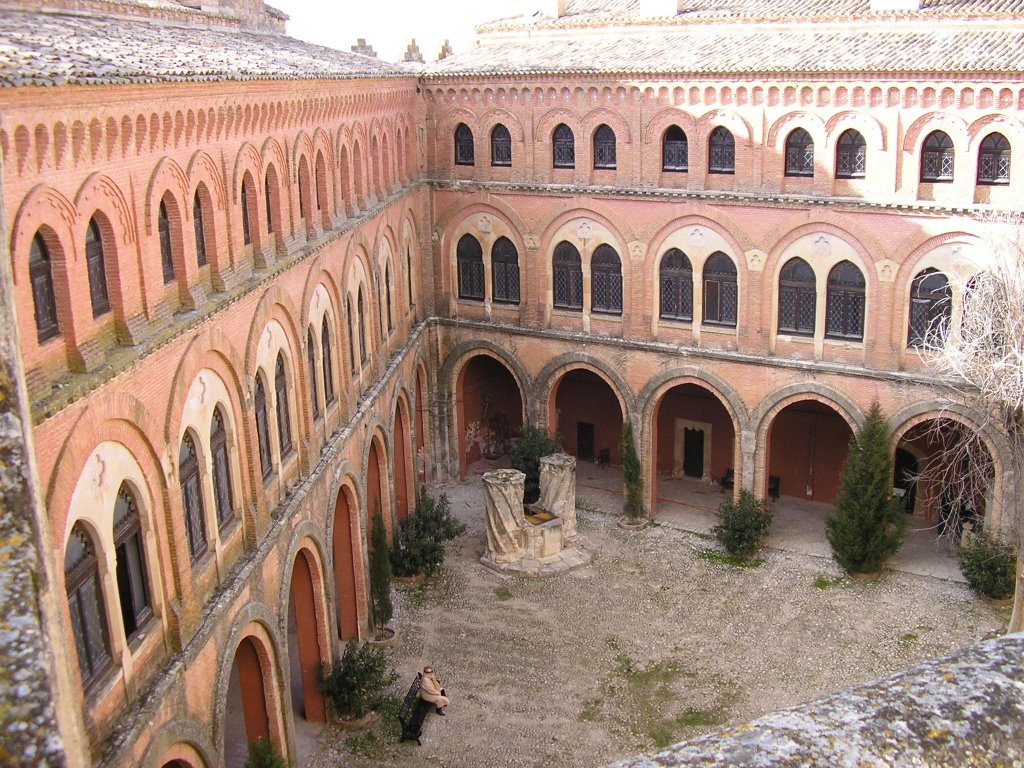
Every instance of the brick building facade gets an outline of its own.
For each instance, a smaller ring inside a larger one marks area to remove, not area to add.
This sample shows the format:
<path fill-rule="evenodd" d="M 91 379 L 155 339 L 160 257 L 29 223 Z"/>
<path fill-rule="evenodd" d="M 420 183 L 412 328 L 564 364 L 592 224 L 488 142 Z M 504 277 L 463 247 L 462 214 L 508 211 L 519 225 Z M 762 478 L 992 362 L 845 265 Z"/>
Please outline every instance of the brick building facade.
<path fill-rule="evenodd" d="M 558 3 L 539 16 L 484 25 L 479 47 L 422 70 L 291 41 L 281 15 L 252 0 L 193 9 L 169 0 L 70 0 L 44 14 L 14 2 L 0 16 L 0 36 L 12 53 L 0 68 L 4 207 L 20 353 L 31 400 L 44 552 L 43 597 L 59 607 L 52 644 L 58 722 L 68 765 L 218 766 L 239 764 L 233 746 L 266 734 L 286 755 L 294 751 L 294 718 L 323 719 L 314 671 L 347 639 L 365 637 L 368 522 L 378 504 L 389 531 L 408 513 L 419 482 L 460 475 L 479 457 L 503 453 L 516 428 L 528 420 L 558 431 L 569 453 L 618 462 L 619 429 L 629 419 L 638 435 L 648 506 L 655 507 L 659 475 L 718 481 L 732 470 L 739 487 L 820 501 L 833 501 L 848 436 L 877 398 L 890 419 L 898 465 L 922 469 L 939 450 L 936 422 L 973 428 L 986 421 L 967 404 L 952 402 L 917 350 L 928 328 L 956 322 L 961 292 L 987 259 L 980 211 L 1018 207 L 1024 185 L 1023 6 L 990 0 L 882 9 L 863 0 L 767 2 L 746 0 L 680 11 L 674 2 Z M 985 433 L 994 473 L 980 501 L 988 527 L 1007 526 L 1015 482 L 1001 435 Z M 915 514 L 934 517 L 938 490 L 914 488 Z"/>

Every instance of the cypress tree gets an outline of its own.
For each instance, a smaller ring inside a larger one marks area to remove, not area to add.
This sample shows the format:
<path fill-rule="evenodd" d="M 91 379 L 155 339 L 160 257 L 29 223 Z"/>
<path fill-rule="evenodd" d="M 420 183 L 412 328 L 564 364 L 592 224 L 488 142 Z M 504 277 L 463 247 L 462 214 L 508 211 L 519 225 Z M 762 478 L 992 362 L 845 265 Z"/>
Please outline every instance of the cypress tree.
<path fill-rule="evenodd" d="M 627 518 L 632 521 L 638 521 L 643 514 L 642 484 L 641 465 L 634 443 L 632 423 L 626 420 L 622 428 L 620 447 L 620 452 L 623 463 L 623 475 L 626 492 L 624 510 Z"/>
<path fill-rule="evenodd" d="M 889 450 L 889 433 L 879 403 L 874 401 L 864 426 L 850 440 L 848 459 L 844 467 L 834 513 L 826 519 L 827 535 L 837 562 L 847 571 L 853 573 L 873 573 L 881 570 L 886 560 L 901 547 L 907 522 L 902 512 L 902 500 L 892 497 L 893 465 Z"/>
<path fill-rule="evenodd" d="M 391 574 L 390 555 L 384 523 L 378 503 L 375 509 L 371 536 L 370 559 L 370 587 L 373 615 L 377 636 L 382 638 L 384 627 L 394 614 L 390 595 L 391 585 Z"/>

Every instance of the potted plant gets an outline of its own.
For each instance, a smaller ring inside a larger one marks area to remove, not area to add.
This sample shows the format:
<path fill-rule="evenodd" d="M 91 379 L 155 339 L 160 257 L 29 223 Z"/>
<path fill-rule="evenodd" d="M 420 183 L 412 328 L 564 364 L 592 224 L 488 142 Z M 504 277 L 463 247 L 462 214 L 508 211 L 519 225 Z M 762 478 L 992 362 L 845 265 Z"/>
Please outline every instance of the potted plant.
<path fill-rule="evenodd" d="M 627 421 L 623 424 L 619 448 L 623 464 L 623 479 L 625 488 L 623 517 L 619 522 L 621 527 L 633 529 L 641 529 L 646 527 L 648 523 L 643 506 L 643 493 L 641 465 L 634 443 L 632 424 Z"/>
<path fill-rule="evenodd" d="M 349 640 L 341 658 L 330 667 L 321 665 L 318 672 L 319 689 L 326 699 L 332 713 L 347 725 L 361 726 L 366 724 L 371 713 L 383 702 L 387 689 L 398 679 L 398 675 L 391 667 L 383 649 L 367 644 L 361 646 L 354 640 Z"/>
<path fill-rule="evenodd" d="M 413 514 L 401 521 L 397 544 L 391 553 L 391 565 L 394 576 L 401 578 L 412 578 L 423 575 L 431 575 L 444 560 L 444 542 L 455 538 L 465 532 L 465 526 L 451 515 L 448 496 L 443 493 L 437 500 L 428 495 L 425 488 L 421 486 Z"/>
<path fill-rule="evenodd" d="M 986 531 L 963 536 L 957 552 L 960 569 L 971 588 L 989 602 L 996 604 L 1009 604 L 1012 600 L 1015 588 L 1016 562 L 1016 553 L 1013 545 L 1000 537 Z"/>
<path fill-rule="evenodd" d="M 391 575 L 390 554 L 387 538 L 387 534 L 378 503 L 373 518 L 370 552 L 370 605 L 373 623 L 375 641 L 387 641 L 393 639 L 394 631 L 386 626 L 393 616 L 393 606 L 391 600 Z"/>
<path fill-rule="evenodd" d="M 767 500 L 757 498 L 751 491 L 741 490 L 739 500 L 735 502 L 730 498 L 721 504 L 718 513 L 720 522 L 713 528 L 714 535 L 730 555 L 746 559 L 759 549 L 773 519 L 773 514 Z"/>

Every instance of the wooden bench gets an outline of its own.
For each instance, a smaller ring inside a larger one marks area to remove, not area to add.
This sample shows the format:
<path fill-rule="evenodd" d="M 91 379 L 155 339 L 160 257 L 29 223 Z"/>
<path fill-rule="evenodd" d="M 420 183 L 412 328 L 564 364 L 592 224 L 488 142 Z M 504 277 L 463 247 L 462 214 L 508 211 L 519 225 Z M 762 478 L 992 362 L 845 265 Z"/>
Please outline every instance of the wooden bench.
<path fill-rule="evenodd" d="M 431 703 L 424 700 L 419 695 L 422 673 L 418 673 L 408 691 L 399 710 L 398 719 L 402 729 L 400 743 L 408 739 L 416 741 L 418 745 L 422 745 L 420 739 L 424 720 L 427 714 L 436 707 Z"/>

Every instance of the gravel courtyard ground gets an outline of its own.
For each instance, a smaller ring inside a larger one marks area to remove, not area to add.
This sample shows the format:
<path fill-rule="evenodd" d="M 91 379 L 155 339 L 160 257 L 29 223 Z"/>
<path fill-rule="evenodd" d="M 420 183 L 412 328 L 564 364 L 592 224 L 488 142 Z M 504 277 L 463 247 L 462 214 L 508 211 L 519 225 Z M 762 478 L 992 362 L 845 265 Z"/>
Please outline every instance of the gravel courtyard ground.
<path fill-rule="evenodd" d="M 466 534 L 450 544 L 444 568 L 422 585 L 396 585 L 394 626 L 399 640 L 388 652 L 401 676 L 393 691 L 397 699 L 424 664 L 432 664 L 453 700 L 446 717 L 427 716 L 422 744 L 398 743 L 397 700 L 369 730 L 352 732 L 330 724 L 322 732 L 310 767 L 435 766 L 476 768 L 601 766 L 867 681 L 1001 632 L 1009 612 L 980 603 L 963 584 L 893 572 L 870 584 L 848 581 L 831 559 L 767 549 L 758 568 L 740 568 L 715 560 L 716 544 L 706 538 L 659 524 L 640 532 L 627 532 L 615 525 L 622 499 L 593 489 L 578 490 L 579 528 L 595 554 L 590 566 L 545 580 L 501 578 L 478 563 L 486 539 L 480 477 L 431 489 L 449 496 L 453 513 L 468 525 Z"/>

